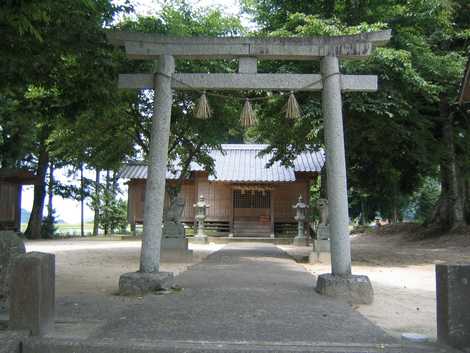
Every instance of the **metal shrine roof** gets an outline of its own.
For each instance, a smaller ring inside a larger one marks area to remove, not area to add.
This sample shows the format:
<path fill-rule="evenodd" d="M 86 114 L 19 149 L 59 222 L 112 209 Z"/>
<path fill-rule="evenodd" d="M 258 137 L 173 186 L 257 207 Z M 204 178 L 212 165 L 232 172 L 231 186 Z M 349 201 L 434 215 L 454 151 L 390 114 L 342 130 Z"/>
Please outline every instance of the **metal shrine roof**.
<path fill-rule="evenodd" d="M 296 180 L 295 172 L 320 172 L 324 164 L 325 159 L 323 151 L 313 152 L 305 152 L 299 155 L 295 160 L 292 167 L 283 166 L 280 162 L 275 162 L 271 167 L 266 168 L 267 163 L 273 156 L 272 152 L 261 156 L 257 155 L 269 145 L 263 144 L 223 144 L 222 147 L 223 152 L 215 150 L 209 153 L 214 160 L 215 169 L 215 175 L 209 175 L 209 181 L 232 182 L 291 182 Z M 124 166 L 120 172 L 120 177 L 130 179 L 147 179 L 147 167 L 145 163 L 141 162 L 132 162 Z M 191 171 L 202 171 L 205 169 L 196 163 L 191 163 Z M 174 173 L 167 171 L 167 179 L 175 179 L 179 177 L 179 172 Z"/>

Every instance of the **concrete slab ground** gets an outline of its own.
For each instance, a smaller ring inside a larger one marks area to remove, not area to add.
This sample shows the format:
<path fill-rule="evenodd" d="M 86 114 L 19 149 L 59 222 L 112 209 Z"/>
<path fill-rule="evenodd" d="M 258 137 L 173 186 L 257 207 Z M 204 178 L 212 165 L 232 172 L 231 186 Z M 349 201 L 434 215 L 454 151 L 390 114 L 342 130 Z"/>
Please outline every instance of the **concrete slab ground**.
<path fill-rule="evenodd" d="M 403 353 L 432 352 L 453 352 L 449 349 L 427 345 L 405 345 L 373 324 L 346 304 L 318 295 L 315 291 L 315 277 L 298 264 L 284 252 L 272 244 L 250 243 L 229 244 L 175 278 L 178 288 L 157 294 L 150 294 L 144 297 L 70 297 L 57 299 L 58 317 L 56 333 L 51 336 L 41 339 L 34 338 L 24 341 L 23 353 L 112 352 L 248 352 L 399 352 Z"/>

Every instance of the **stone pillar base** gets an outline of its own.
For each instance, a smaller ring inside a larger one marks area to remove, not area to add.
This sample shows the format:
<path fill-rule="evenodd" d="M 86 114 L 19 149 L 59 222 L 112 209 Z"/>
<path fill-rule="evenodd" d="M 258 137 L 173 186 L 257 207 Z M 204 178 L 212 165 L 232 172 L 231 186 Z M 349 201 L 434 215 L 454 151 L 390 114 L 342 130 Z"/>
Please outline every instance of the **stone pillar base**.
<path fill-rule="evenodd" d="M 335 298 L 353 304 L 371 304 L 373 301 L 373 289 L 370 281 L 368 277 L 363 275 L 359 275 L 339 276 L 331 274 L 323 274 L 318 277 L 317 281 L 316 290 L 319 294 Z"/>
<path fill-rule="evenodd" d="M 208 244 L 208 237 L 206 236 L 196 236 L 191 239 L 191 243 L 200 244 Z"/>
<path fill-rule="evenodd" d="M 120 276 L 119 283 L 119 291 L 120 295 L 132 296 L 135 295 L 143 295 L 147 293 L 171 288 L 174 282 L 174 278 L 173 273 L 167 272 L 156 272 L 152 273 L 136 272 L 129 272 L 131 273 L 126 273 Z"/>
<path fill-rule="evenodd" d="M 296 237 L 293 240 L 293 245 L 296 246 L 308 246 L 308 239 L 305 237 L 302 238 Z"/>

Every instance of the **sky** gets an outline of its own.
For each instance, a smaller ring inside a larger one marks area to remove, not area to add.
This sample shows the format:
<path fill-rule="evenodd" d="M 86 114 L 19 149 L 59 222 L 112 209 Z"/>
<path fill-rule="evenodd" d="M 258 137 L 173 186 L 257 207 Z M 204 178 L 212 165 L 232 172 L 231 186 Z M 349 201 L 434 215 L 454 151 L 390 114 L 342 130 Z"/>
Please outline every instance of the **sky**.
<path fill-rule="evenodd" d="M 53 201 L 53 206 L 56 211 L 56 215 L 58 219 L 62 220 L 66 223 L 71 223 L 76 224 L 80 223 L 80 203 L 69 199 L 65 199 L 59 196 L 54 196 Z M 79 178 L 79 173 L 68 178 L 66 169 L 56 170 L 53 176 L 62 183 L 72 184 L 78 186 L 80 185 Z M 33 200 L 33 186 L 23 186 L 22 201 L 22 208 L 31 211 Z M 92 220 L 94 215 L 91 209 L 87 206 L 85 206 L 84 215 L 85 221 Z M 94 174 L 90 171 L 85 171 L 84 176 L 94 179 Z M 122 196 L 127 198 L 127 194 Z M 46 198 L 46 206 L 47 204 L 47 196 Z M 44 215 L 46 215 L 46 211 L 44 211 Z"/>
<path fill-rule="evenodd" d="M 240 11 L 240 0 L 186 0 L 196 8 L 209 8 L 218 7 L 224 13 L 228 15 L 235 15 L 240 17 L 243 25 L 248 27 L 252 25 L 247 17 L 241 16 Z M 57 217 L 67 223 L 79 224 L 80 220 L 80 203 L 69 199 L 64 199 L 59 196 L 54 196 L 53 204 Z M 161 7 L 163 1 L 155 0 L 132 0 L 136 13 L 140 15 L 153 15 L 157 13 Z M 23 186 L 22 203 L 22 208 L 31 211 L 33 200 L 33 186 Z M 67 170 L 57 170 L 54 177 L 62 183 L 71 183 L 79 186 L 79 174 L 71 177 L 67 177 Z M 89 207 L 85 205 L 85 210 L 84 215 L 85 221 L 90 221 L 93 217 L 93 212 Z M 127 187 L 121 182 L 122 198 L 127 199 Z M 85 171 L 85 176 L 89 178 L 94 179 L 93 171 Z M 115 3 L 123 2 L 123 0 L 114 0 Z"/>
<path fill-rule="evenodd" d="M 207 8 L 217 6 L 225 13 L 234 15 L 239 14 L 240 4 L 240 0 L 187 0 L 189 3 L 198 8 Z M 161 8 L 161 4 L 165 1 L 157 0 L 132 0 L 136 13 L 143 15 L 154 15 Z M 123 1 L 117 0 L 113 2 L 118 3 Z"/>

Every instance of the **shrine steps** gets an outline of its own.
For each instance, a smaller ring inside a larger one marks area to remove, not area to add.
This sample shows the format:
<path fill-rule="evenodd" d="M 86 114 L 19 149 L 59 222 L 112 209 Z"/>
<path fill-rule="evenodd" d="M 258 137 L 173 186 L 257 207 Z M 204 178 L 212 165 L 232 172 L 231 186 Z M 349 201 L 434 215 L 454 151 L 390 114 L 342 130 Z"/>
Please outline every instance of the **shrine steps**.
<path fill-rule="evenodd" d="M 300 353 L 423 353 L 437 353 L 450 352 L 447 347 L 445 349 L 434 345 L 375 343 L 348 343 L 312 342 L 255 342 L 243 341 L 239 342 L 215 341 L 207 341 L 137 340 L 83 339 L 51 338 L 27 338 L 22 343 L 22 353 L 184 353 L 253 353 L 289 353 L 293 352 Z"/>
<path fill-rule="evenodd" d="M 238 243 L 254 242 L 259 243 L 265 243 L 285 245 L 286 244 L 292 244 L 293 240 L 293 237 L 282 238 L 278 237 L 273 238 L 269 237 L 259 237 L 253 236 L 243 237 L 235 236 L 231 237 L 209 236 L 208 238 L 208 242 L 211 243 L 221 244 Z M 193 242 L 192 241 L 192 237 L 188 237 L 189 243 Z"/>
<path fill-rule="evenodd" d="M 235 221 L 233 227 L 234 236 L 237 237 L 269 237 L 272 232 L 272 227 L 270 223 L 262 223 L 255 221 L 243 221 Z"/>

